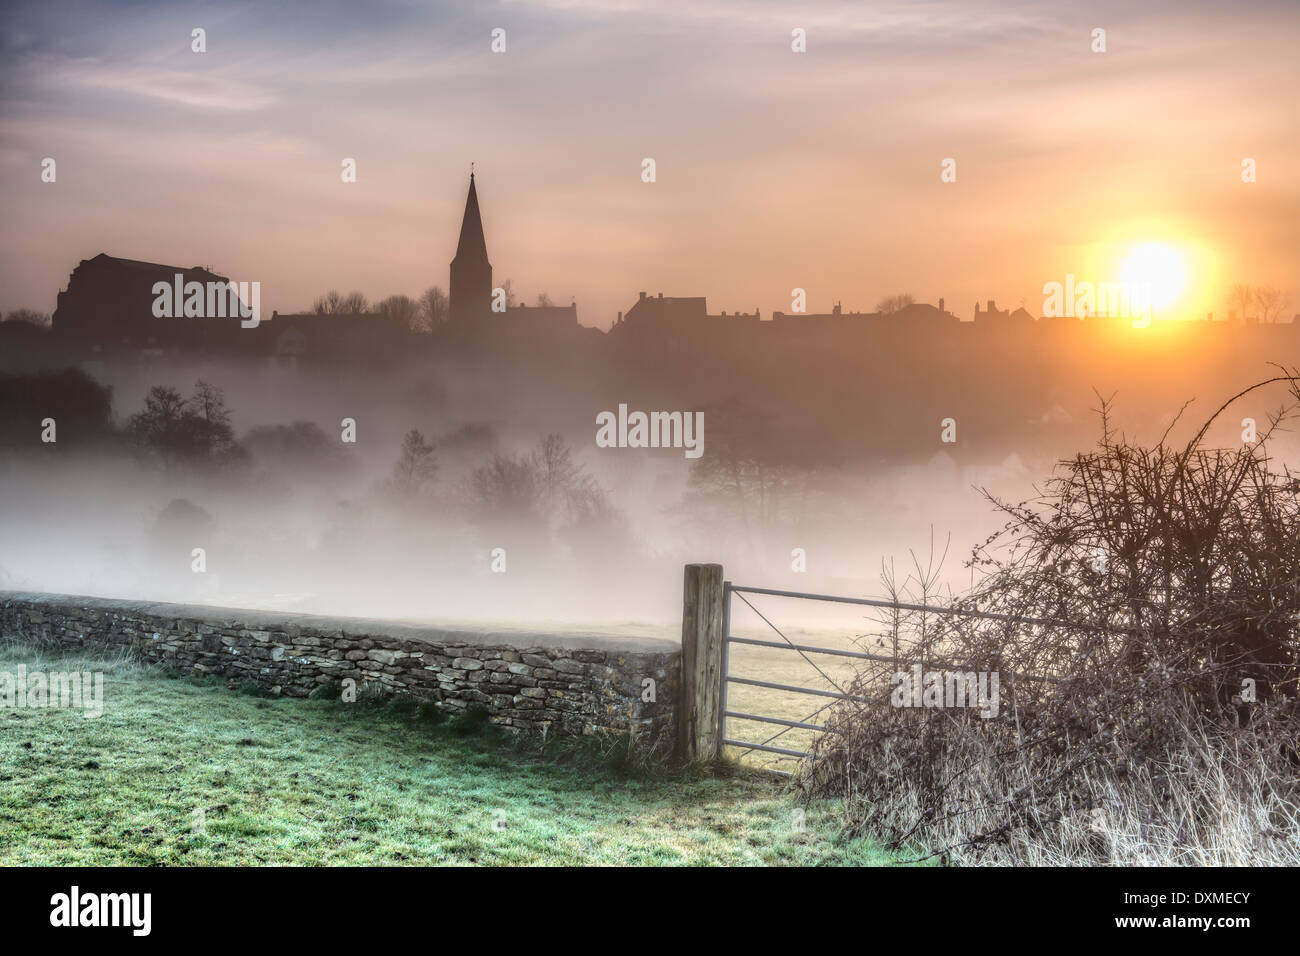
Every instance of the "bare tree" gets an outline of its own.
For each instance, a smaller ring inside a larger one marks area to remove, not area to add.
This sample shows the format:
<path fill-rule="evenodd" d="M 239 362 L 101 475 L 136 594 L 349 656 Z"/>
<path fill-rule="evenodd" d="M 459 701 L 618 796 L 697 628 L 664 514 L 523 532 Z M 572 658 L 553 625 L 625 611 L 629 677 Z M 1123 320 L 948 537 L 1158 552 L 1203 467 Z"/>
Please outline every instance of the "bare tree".
<path fill-rule="evenodd" d="M 471 477 L 471 486 L 475 501 L 484 513 L 493 517 L 517 522 L 526 521 L 531 523 L 540 517 L 542 492 L 539 486 L 539 477 L 533 462 L 528 457 L 497 454 L 488 464 L 475 469 Z"/>
<path fill-rule="evenodd" d="M 546 436 L 530 454 L 529 461 L 536 472 L 540 500 L 553 513 L 583 514 L 602 508 L 604 495 L 596 481 L 588 474 L 582 465 L 574 461 L 571 450 L 559 434 L 553 433 Z"/>
<path fill-rule="evenodd" d="M 421 330 L 420 303 L 407 295 L 393 295 L 375 304 L 375 310 L 397 321 L 405 328 L 413 330 Z"/>
<path fill-rule="evenodd" d="M 434 331 L 444 324 L 449 316 L 449 301 L 447 295 L 440 286 L 434 285 L 425 290 L 418 302 L 419 312 L 416 325 L 412 327 L 419 331 Z"/>
<path fill-rule="evenodd" d="M 335 290 L 331 290 L 313 302 L 312 311 L 316 314 L 355 314 L 364 313 L 369 310 L 368 301 L 360 291 L 354 291 L 344 295 Z"/>
<path fill-rule="evenodd" d="M 1246 321 L 1249 310 L 1254 298 L 1254 293 L 1249 285 L 1242 283 L 1235 284 L 1228 296 L 1227 302 L 1231 313 L 1235 314 L 1239 321 Z"/>
<path fill-rule="evenodd" d="M 1259 312 L 1258 318 L 1261 323 L 1276 323 L 1280 318 L 1288 303 L 1287 297 L 1279 290 L 1270 286 L 1263 286 L 1255 289 L 1255 302 Z"/>
<path fill-rule="evenodd" d="M 437 465 L 434 446 L 425 439 L 421 432 L 416 429 L 411 429 L 405 434 L 399 458 L 394 467 L 392 478 L 394 486 L 400 494 L 406 497 L 412 497 L 423 491 L 436 475 Z"/>
<path fill-rule="evenodd" d="M 886 297 L 878 302 L 876 308 L 879 313 L 886 315 L 891 315 L 902 311 L 909 306 L 915 303 L 914 297 L 909 293 L 901 293 Z"/>
<path fill-rule="evenodd" d="M 481 507 L 498 514 L 533 518 L 553 527 L 564 523 L 608 514 L 610 510 L 604 492 L 582 465 L 574 460 L 571 450 L 561 436 L 553 433 L 546 436 L 529 453 L 516 455 L 495 455 L 489 464 L 474 470 L 471 481 L 474 496 Z"/>
<path fill-rule="evenodd" d="M 189 403 L 191 409 L 206 423 L 209 428 L 223 431 L 228 440 L 231 434 L 229 424 L 230 416 L 225 404 L 223 390 L 200 379 L 196 384 Z"/>
<path fill-rule="evenodd" d="M 685 501 L 696 515 L 720 528 L 733 523 L 742 527 L 752 554 L 763 554 L 768 535 L 797 523 L 810 494 L 810 462 L 818 461 L 804 434 L 787 424 L 775 423 L 755 413 L 755 409 L 734 402 L 706 407 L 705 414 L 710 423 L 709 453 L 693 462 Z"/>
<path fill-rule="evenodd" d="M 222 390 L 203 381 L 198 381 L 190 398 L 186 400 L 174 389 L 162 386 L 153 386 L 146 397 L 144 410 L 132 416 L 128 424 L 128 431 L 142 445 L 158 453 L 167 464 L 181 461 L 196 462 L 227 462 L 235 460 L 239 450 L 235 442 Z"/>

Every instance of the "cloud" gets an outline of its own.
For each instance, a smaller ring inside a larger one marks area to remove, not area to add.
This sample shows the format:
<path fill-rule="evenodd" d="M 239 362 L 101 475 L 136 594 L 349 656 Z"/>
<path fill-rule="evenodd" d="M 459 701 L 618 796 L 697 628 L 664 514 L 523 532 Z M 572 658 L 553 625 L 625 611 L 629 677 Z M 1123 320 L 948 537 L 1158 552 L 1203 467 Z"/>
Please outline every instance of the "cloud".
<path fill-rule="evenodd" d="M 605 325 L 646 285 L 705 292 L 716 307 L 776 309 L 793 284 L 866 308 L 889 291 L 960 302 L 1037 294 L 1045 277 L 1071 270 L 1071 244 L 1103 241 L 1134 222 L 1175 223 L 1180 236 L 1213 236 L 1266 282 L 1291 288 L 1286 266 L 1296 258 L 1294 164 L 1297 69 L 1285 46 L 1300 13 L 1281 4 L 1226 10 L 1200 0 L 1143 4 L 1105 0 L 1083 14 L 1069 3 L 996 0 L 976 10 L 954 0 L 778 3 L 773 0 L 510 0 L 480 3 L 312 3 L 152 4 L 54 11 L 47 3 L 14 4 L 0 30 L 0 167 L 0 200 L 13 236 L 43 235 L 61 273 L 101 237 L 165 248 L 191 233 L 209 259 L 285 272 L 288 298 L 310 299 L 326 274 L 375 296 L 445 283 L 469 161 L 477 161 L 493 260 L 520 290 L 576 293 L 585 323 Z M 0 308 L 43 302 L 53 294 L 34 249 L 15 240 Z M 43 156 L 59 157 L 60 184 L 32 195 L 29 182 Z M 1255 155 L 1266 178 L 1249 194 L 1234 177 L 1241 156 Z M 358 158 L 361 181 L 344 188 L 337 173 L 342 156 Z M 662 176 L 652 189 L 638 179 L 641 157 L 656 156 Z M 938 161 L 958 158 L 959 184 L 939 188 Z M 1088 51 L 1090 29 L 1107 27 L 1111 51 L 1100 57 Z M 488 35 L 496 25 L 509 30 L 509 53 L 492 55 Z M 188 51 L 192 26 L 208 29 L 208 54 Z M 809 30 L 808 54 L 789 51 L 792 26 Z"/>
<path fill-rule="evenodd" d="M 192 108 L 242 112 L 260 110 L 272 104 L 276 99 L 269 90 L 252 83 L 225 75 L 222 71 L 184 70 L 141 63 L 113 63 L 93 58 L 61 59 L 46 55 L 37 58 L 30 65 L 44 83 L 59 93 L 72 94 L 89 89 L 102 89 L 140 97 L 163 100 Z"/>

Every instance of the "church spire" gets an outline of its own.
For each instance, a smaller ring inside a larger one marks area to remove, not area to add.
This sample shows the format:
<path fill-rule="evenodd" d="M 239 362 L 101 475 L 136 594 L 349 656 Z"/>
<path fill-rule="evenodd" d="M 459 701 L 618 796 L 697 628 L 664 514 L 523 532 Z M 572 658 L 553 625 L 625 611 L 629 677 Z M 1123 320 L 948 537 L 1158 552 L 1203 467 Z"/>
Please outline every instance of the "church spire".
<path fill-rule="evenodd" d="M 488 258 L 474 175 L 472 170 L 456 254 L 450 265 L 449 316 L 453 321 L 473 320 L 490 311 L 492 292 L 492 270 Z"/>
<path fill-rule="evenodd" d="M 467 256 L 487 262 L 486 246 L 477 195 L 474 175 L 472 171 L 456 255 L 457 260 Z"/>

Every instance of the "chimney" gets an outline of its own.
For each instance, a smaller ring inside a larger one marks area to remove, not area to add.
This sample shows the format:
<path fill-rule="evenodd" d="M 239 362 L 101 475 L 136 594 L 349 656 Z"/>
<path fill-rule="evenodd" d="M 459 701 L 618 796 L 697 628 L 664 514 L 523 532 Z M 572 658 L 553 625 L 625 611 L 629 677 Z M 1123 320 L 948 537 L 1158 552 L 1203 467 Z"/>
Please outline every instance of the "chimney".
<path fill-rule="evenodd" d="M 943 297 L 941 297 L 938 302 L 938 307 L 940 312 L 945 312 L 945 301 Z"/>
<path fill-rule="evenodd" d="M 991 313 L 996 311 L 995 301 L 991 299 L 987 301 L 987 311 Z"/>
<path fill-rule="evenodd" d="M 639 294 L 639 300 L 645 300 L 647 295 L 645 291 L 641 291 Z"/>
<path fill-rule="evenodd" d="M 659 292 L 658 295 L 658 299 L 661 300 L 663 299 L 663 295 L 662 292 Z"/>

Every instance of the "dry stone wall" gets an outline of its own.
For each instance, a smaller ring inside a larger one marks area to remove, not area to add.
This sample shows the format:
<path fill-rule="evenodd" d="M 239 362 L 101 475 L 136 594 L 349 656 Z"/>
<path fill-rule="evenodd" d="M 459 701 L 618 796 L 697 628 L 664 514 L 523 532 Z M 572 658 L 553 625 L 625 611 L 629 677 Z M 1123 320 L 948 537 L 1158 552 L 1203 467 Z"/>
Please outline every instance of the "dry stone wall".
<path fill-rule="evenodd" d="M 36 593 L 0 591 L 0 637 L 55 643 L 70 650 L 106 645 L 129 646 L 142 658 L 186 673 L 220 675 L 247 681 L 276 694 L 303 698 L 320 686 L 337 693 L 345 680 L 382 685 L 392 692 L 434 702 L 450 713 L 479 704 L 496 725 L 577 735 L 606 731 L 634 734 L 645 742 L 672 741 L 680 675 L 680 645 L 668 639 L 618 637 L 593 633 L 535 633 L 525 630 L 430 627 L 422 624 Z"/>

